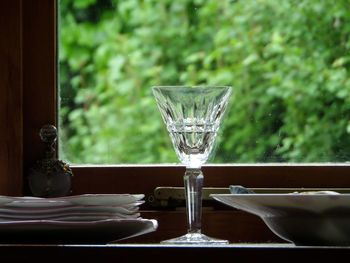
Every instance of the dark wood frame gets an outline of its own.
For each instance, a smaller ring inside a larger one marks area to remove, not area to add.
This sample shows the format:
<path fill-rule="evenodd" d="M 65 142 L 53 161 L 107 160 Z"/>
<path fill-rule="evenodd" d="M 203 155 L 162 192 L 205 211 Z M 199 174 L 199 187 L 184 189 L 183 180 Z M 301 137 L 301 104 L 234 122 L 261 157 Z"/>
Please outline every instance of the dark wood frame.
<path fill-rule="evenodd" d="M 0 32 L 2 37 L 0 43 L 1 55 L 0 72 L 0 119 L 1 123 L 0 136 L 1 140 L 0 153 L 0 193 L 10 195 L 22 195 L 24 191 L 26 174 L 31 165 L 42 156 L 43 149 L 38 134 L 40 127 L 47 123 L 56 123 L 56 29 L 56 1 L 44 0 L 27 1 L 21 0 L 8 0 L 0 2 Z"/>
<path fill-rule="evenodd" d="M 31 165 L 43 155 L 43 147 L 39 139 L 38 133 L 41 126 L 48 123 L 57 124 L 56 113 L 57 99 L 56 95 L 57 85 L 56 77 L 57 49 L 56 0 L 14 0 L 0 2 L 0 34 L 8 37 L 0 41 L 0 53 L 5 63 L 0 63 L 0 121 L 1 125 L 0 134 L 0 193 L 8 195 L 26 195 L 26 176 Z M 226 187 L 231 184 L 239 184 L 251 187 L 350 187 L 350 166 L 346 164 L 278 165 L 208 165 L 204 169 L 206 187 Z M 178 166 L 131 166 L 73 166 L 74 177 L 73 182 L 73 194 L 92 193 L 150 193 L 158 186 L 182 186 L 182 174 L 185 168 Z M 213 235 L 235 241 L 253 241 L 257 242 L 279 240 L 256 217 L 237 211 L 223 210 L 204 210 L 204 230 Z M 160 222 L 160 230 L 148 239 L 136 239 L 136 242 L 145 241 L 154 242 L 183 232 L 186 225 L 183 211 L 153 211 L 145 207 L 145 217 L 157 218 Z M 236 225 L 240 226 L 241 222 L 250 223 L 250 228 L 230 227 Z"/>
<path fill-rule="evenodd" d="M 22 31 L 21 24 L 22 20 L 21 15 L 21 5 L 20 1 L 14 1 L 10 3 L 3 1 L 0 4 L 0 33 L 2 37 L 0 41 L 0 57 L 1 61 L 0 66 L 0 169 L 1 173 L 0 178 L 0 192 L 3 194 L 20 194 L 22 186 L 22 171 L 23 133 L 22 88 L 23 84 L 22 79 Z"/>

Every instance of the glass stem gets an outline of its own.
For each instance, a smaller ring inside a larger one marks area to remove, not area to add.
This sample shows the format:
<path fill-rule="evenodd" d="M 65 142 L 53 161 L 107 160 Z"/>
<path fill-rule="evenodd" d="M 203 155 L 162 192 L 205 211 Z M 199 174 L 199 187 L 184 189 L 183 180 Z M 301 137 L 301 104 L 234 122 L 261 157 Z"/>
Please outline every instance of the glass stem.
<path fill-rule="evenodd" d="M 184 180 L 186 200 L 186 209 L 188 225 L 188 233 L 201 233 L 201 227 L 202 205 L 202 198 L 203 174 L 200 168 L 187 168 L 184 176 Z"/>

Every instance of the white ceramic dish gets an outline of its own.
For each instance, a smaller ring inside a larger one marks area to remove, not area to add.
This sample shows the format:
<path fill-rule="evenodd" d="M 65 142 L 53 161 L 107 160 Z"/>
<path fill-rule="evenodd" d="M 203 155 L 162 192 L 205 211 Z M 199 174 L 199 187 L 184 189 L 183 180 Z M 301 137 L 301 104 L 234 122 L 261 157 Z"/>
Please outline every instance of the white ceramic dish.
<path fill-rule="evenodd" d="M 10 208 L 29 208 L 33 209 L 38 208 L 50 208 L 57 207 L 78 206 L 119 206 L 131 204 L 138 202 L 144 198 L 144 194 L 138 194 L 134 195 L 128 194 L 86 194 L 84 195 L 79 195 L 63 197 L 51 198 L 23 197 L 18 197 L 0 196 L 0 206 Z"/>
<path fill-rule="evenodd" d="M 91 221 L 111 219 L 135 219 L 140 217 L 140 213 L 127 214 L 115 213 L 88 213 L 72 212 L 67 213 L 59 213 L 49 214 L 51 213 L 43 214 L 34 214 L 30 215 L 30 214 L 25 215 L 21 214 L 0 214 L 0 222 L 9 221 L 13 221 L 36 220 L 49 220 L 72 221 Z"/>
<path fill-rule="evenodd" d="M 216 200 L 230 206 L 259 216 L 274 233 L 285 240 L 292 242 L 298 245 L 350 245 L 350 194 L 341 194 L 337 195 L 327 194 L 295 194 L 216 194 L 210 195 Z"/>
<path fill-rule="evenodd" d="M 107 220 L 76 222 L 70 222 L 46 220 L 18 221 L 0 222 L 0 243 L 43 243 L 66 244 L 104 244 L 114 242 L 155 231 L 158 226 L 157 220 L 139 219 L 109 219 Z"/>
<path fill-rule="evenodd" d="M 52 215 L 66 213 L 82 213 L 80 214 L 89 213 L 112 213 L 123 214 L 127 215 L 136 213 L 139 209 L 139 203 L 134 204 L 136 205 L 120 206 L 72 206 L 41 208 L 37 208 L 33 209 L 29 207 L 27 208 L 2 208 L 0 205 L 0 215 L 25 216 L 33 216 L 48 215 Z"/>
<path fill-rule="evenodd" d="M 80 195 L 64 197 L 60 198 L 60 200 L 66 200 L 70 202 L 71 204 L 76 205 L 86 205 L 84 206 L 91 205 L 89 206 L 95 205 L 114 206 L 118 206 L 122 205 L 129 204 L 142 200 L 145 196 L 142 194 L 130 195 L 132 194 L 86 194 L 84 195 Z"/>

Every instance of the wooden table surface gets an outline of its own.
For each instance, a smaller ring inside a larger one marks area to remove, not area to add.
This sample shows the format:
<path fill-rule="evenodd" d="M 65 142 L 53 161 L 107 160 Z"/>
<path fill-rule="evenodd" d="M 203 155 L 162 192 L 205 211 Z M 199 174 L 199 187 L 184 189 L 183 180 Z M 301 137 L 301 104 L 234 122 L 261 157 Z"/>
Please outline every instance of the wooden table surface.
<path fill-rule="evenodd" d="M 148 244 L 124 244 L 102 245 L 38 245 L 4 244 L 0 245 L 0 262 L 71 262 L 75 261 L 82 262 L 136 262 L 138 261 L 147 262 L 221 262 L 228 260 L 231 262 L 330 262 L 339 261 L 341 257 L 346 262 L 350 255 L 350 247 L 325 247 L 303 246 L 295 246 L 292 244 L 258 244 L 239 243 L 235 244 L 210 246 L 178 245 Z"/>

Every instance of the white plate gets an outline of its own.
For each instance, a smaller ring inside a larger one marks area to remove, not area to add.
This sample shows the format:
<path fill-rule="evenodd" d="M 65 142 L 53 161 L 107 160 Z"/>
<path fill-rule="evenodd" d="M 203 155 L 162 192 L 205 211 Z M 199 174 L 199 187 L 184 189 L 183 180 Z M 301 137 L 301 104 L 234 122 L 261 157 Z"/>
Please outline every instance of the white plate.
<path fill-rule="evenodd" d="M 144 194 L 138 194 L 134 195 L 128 194 L 87 194 L 83 195 L 79 195 L 63 197 L 51 198 L 23 197 L 18 197 L 0 196 L 0 207 L 19 208 L 48 208 L 70 206 L 76 205 L 85 206 L 120 206 L 134 203 L 139 201 L 144 198 Z"/>
<path fill-rule="evenodd" d="M 119 241 L 128 238 L 148 233 L 156 230 L 158 225 L 157 220 L 139 219 L 110 219 L 106 220 L 83 222 L 69 222 L 45 220 L 21 221 L 0 222 L 0 243 L 36 243 L 75 244 L 102 244 Z"/>
<path fill-rule="evenodd" d="M 76 205 L 95 205 L 114 206 L 118 206 L 122 205 L 129 204 L 142 200 L 145 196 L 142 194 L 133 195 L 127 194 L 86 194 L 84 195 L 80 195 L 64 197 L 61 197 L 60 200 L 66 200 L 70 202 L 71 204 Z"/>
<path fill-rule="evenodd" d="M 135 219 L 140 217 L 140 213 L 127 214 L 115 213 L 89 213 L 69 212 L 71 213 L 66 213 L 44 214 L 34 214 L 30 215 L 16 214 L 17 215 L 11 214 L 0 214 L 0 222 L 5 221 L 15 221 L 36 220 L 48 220 L 71 221 L 93 221 L 97 220 L 116 219 Z"/>
<path fill-rule="evenodd" d="M 89 213 L 108 213 L 113 214 L 113 213 L 129 215 L 138 212 L 139 208 L 138 205 L 141 203 L 136 203 L 135 205 L 115 206 L 69 206 L 59 207 L 45 208 L 47 207 L 34 209 L 30 208 L 0 208 L 0 215 L 25 216 L 23 217 L 29 216 L 52 215 L 60 214 L 65 213 L 82 213 L 80 214 Z"/>
<path fill-rule="evenodd" d="M 232 194 L 213 194 L 212 197 L 216 200 L 230 206 L 259 216 L 274 233 L 286 240 L 299 245 L 350 245 L 350 194 L 328 195 L 330 194 Z"/>

